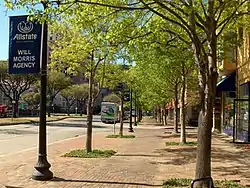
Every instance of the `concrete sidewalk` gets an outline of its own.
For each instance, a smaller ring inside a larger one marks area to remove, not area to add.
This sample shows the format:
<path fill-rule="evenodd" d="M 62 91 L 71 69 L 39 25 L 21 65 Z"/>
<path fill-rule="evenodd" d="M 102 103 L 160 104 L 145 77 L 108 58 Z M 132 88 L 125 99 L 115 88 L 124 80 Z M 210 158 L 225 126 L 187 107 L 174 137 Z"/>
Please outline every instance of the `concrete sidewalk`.
<path fill-rule="evenodd" d="M 30 179 L 34 165 L 36 161 L 37 151 L 33 150 L 2 158 L 0 164 L 0 182 L 4 185 L 23 188 L 68 188 L 101 187 L 121 188 L 162 187 L 163 181 L 170 178 L 193 178 L 195 170 L 196 147 L 192 146 L 165 146 L 165 142 L 179 142 L 179 135 L 170 134 L 173 127 L 165 127 L 152 122 L 153 121 L 146 121 L 135 128 L 136 139 L 109 139 L 104 137 L 110 133 L 99 133 L 94 135 L 93 144 L 95 149 L 112 149 L 118 151 L 116 155 L 110 158 L 102 159 L 85 159 L 69 158 L 59 157 L 63 154 L 73 149 L 84 148 L 85 144 L 85 136 L 70 139 L 50 145 L 48 149 L 48 159 L 52 166 L 51 170 L 53 171 L 55 177 L 53 180 L 44 182 L 35 181 Z M 237 149 L 230 144 L 223 140 L 218 136 L 214 136 L 213 143 L 213 179 L 226 179 L 241 180 L 241 183 L 248 184 L 250 179 L 250 157 L 249 152 L 242 149 Z M 187 141 L 196 141 L 196 129 L 192 128 L 188 128 L 188 137 Z M 123 133 L 128 134 L 126 128 Z"/>

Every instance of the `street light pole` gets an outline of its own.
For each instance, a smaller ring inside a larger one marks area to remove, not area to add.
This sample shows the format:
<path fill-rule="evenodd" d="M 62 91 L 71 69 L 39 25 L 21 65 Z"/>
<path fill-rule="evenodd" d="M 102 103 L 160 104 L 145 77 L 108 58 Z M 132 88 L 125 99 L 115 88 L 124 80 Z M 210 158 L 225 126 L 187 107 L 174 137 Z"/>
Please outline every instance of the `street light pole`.
<path fill-rule="evenodd" d="M 127 132 L 134 132 L 132 125 L 132 90 L 130 87 L 130 118 L 129 127 L 129 131 Z"/>
<path fill-rule="evenodd" d="M 136 92 L 134 92 L 134 96 L 135 94 L 134 99 L 135 97 L 134 102 L 134 107 L 135 105 L 134 109 L 135 113 L 134 118 L 134 126 L 137 126 L 137 120 L 136 122 L 137 114 L 137 105 L 136 101 L 137 103 L 136 98 Z"/>
<path fill-rule="evenodd" d="M 41 75 L 40 104 L 40 116 L 39 133 L 39 137 L 38 152 L 39 152 L 38 156 L 38 160 L 34 167 L 35 169 L 34 173 L 32 175 L 32 179 L 37 180 L 48 180 L 53 178 L 53 174 L 49 169 L 51 166 L 47 159 L 47 151 L 46 130 L 46 103 L 47 77 L 47 52 L 48 32 L 48 26 L 46 20 L 43 24 L 42 31 L 42 48 L 41 69 Z M 46 2 L 42 2 L 45 10 L 47 8 L 47 4 Z"/>

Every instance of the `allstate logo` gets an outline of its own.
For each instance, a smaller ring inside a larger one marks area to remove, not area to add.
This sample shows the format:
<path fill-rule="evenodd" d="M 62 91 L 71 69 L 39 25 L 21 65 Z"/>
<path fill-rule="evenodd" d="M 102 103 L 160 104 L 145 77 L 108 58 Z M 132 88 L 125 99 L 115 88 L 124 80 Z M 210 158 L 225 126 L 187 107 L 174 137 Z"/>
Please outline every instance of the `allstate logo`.
<path fill-rule="evenodd" d="M 20 22 L 17 26 L 18 31 L 21 33 L 25 34 L 30 33 L 33 29 L 33 23 L 28 21 L 24 21 Z"/>

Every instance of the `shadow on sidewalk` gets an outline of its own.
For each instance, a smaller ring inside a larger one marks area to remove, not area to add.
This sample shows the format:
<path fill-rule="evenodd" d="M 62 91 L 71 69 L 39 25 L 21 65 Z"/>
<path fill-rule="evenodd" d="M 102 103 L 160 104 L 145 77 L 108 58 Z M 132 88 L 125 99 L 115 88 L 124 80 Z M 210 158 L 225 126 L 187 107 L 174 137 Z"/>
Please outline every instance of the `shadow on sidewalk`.
<path fill-rule="evenodd" d="M 158 135 L 157 137 L 164 139 L 169 138 L 180 138 L 180 133 L 175 134 L 177 133 L 172 134 L 168 132 L 163 132 L 168 135 Z M 189 139 L 187 138 L 192 138 L 196 139 L 197 138 L 197 134 L 186 134 L 186 138 Z"/>
<path fill-rule="evenodd" d="M 232 176 L 238 175 L 242 178 L 246 178 L 249 179 L 250 177 L 249 171 L 250 167 L 250 164 L 249 151 L 235 151 L 225 150 L 221 148 L 213 148 L 212 152 L 212 156 L 213 162 L 218 162 L 216 163 L 220 164 L 213 167 L 213 171 L 218 173 L 222 176 Z"/>
<path fill-rule="evenodd" d="M 183 165 L 187 164 L 194 163 L 196 159 L 196 147 L 193 147 L 188 146 L 184 147 L 173 148 L 159 149 L 155 151 L 163 156 L 168 156 L 168 158 L 166 158 L 166 161 L 153 161 L 152 164 L 175 165 Z"/>
<path fill-rule="evenodd" d="M 113 156 L 123 156 L 127 157 L 125 156 L 132 157 L 130 156 L 137 157 L 163 157 L 163 155 L 156 155 L 150 154 L 152 155 L 148 154 L 117 154 Z"/>
<path fill-rule="evenodd" d="M 188 126 L 187 125 L 186 130 L 197 130 L 197 127 L 194 127 Z M 169 130 L 173 130 L 174 128 L 174 126 L 167 126 L 163 129 Z M 182 130 L 181 129 L 180 125 L 178 128 L 178 131 Z"/>
<path fill-rule="evenodd" d="M 106 181 L 91 180 L 87 180 L 67 179 L 56 177 L 49 181 L 68 182 L 76 182 L 85 183 L 102 184 L 109 184 L 113 185 L 111 184 L 127 185 L 136 185 L 141 186 L 158 187 L 162 187 L 162 185 L 158 184 L 159 185 L 155 184 L 142 183 L 138 183 L 134 182 L 135 183 L 129 182 L 122 182 Z"/>

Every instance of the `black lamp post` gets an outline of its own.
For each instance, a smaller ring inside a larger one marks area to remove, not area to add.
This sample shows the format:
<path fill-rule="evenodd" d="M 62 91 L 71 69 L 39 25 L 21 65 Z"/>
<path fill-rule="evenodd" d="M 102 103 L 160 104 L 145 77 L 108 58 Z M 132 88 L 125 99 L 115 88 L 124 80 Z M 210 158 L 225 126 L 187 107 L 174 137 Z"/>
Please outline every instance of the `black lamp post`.
<path fill-rule="evenodd" d="M 51 166 L 47 159 L 47 150 L 46 129 L 46 103 L 47 71 L 47 52 L 48 32 L 48 26 L 46 20 L 43 24 L 42 31 L 42 48 L 41 69 L 41 82 L 40 97 L 41 95 L 40 102 L 40 116 L 39 133 L 38 156 L 38 160 L 34 167 L 35 169 L 34 173 L 32 175 L 32 179 L 37 180 L 48 180 L 53 178 L 53 174 L 49 169 Z M 47 7 L 47 2 L 42 2 L 44 9 L 48 8 Z"/>
<path fill-rule="evenodd" d="M 134 102 L 134 107 L 135 105 L 134 109 L 135 113 L 134 118 L 134 126 L 137 126 L 137 119 L 136 121 L 137 115 L 137 105 L 136 101 L 137 103 L 136 98 L 136 92 L 133 94 L 135 94 L 134 99 L 135 97 Z"/>
<path fill-rule="evenodd" d="M 130 118 L 129 127 L 129 131 L 127 132 L 134 132 L 132 125 L 132 89 L 130 89 Z"/>

